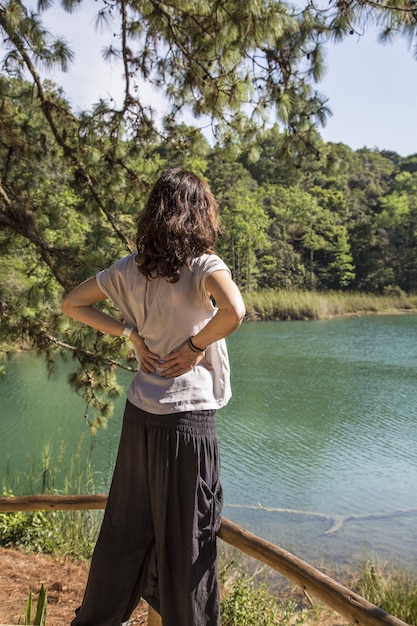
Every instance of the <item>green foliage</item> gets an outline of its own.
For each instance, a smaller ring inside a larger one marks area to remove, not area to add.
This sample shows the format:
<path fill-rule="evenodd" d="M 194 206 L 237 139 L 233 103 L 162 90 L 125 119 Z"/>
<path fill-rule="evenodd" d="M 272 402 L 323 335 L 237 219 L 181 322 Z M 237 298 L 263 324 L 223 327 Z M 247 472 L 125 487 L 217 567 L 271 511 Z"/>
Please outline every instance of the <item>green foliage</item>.
<path fill-rule="evenodd" d="M 250 577 L 240 576 L 225 584 L 225 593 L 221 603 L 221 622 L 223 626 L 250 626 L 301 625 L 306 621 L 305 611 L 297 612 L 296 602 L 277 603 L 265 583 L 256 584 Z"/>
<path fill-rule="evenodd" d="M 269 246 L 267 231 L 269 220 L 262 206 L 262 197 L 257 184 L 250 176 L 242 165 L 230 163 L 224 158 L 212 164 L 208 171 L 210 179 L 212 176 L 212 187 L 221 204 L 222 229 L 223 233 L 218 245 L 219 252 L 231 268 L 234 278 L 238 285 L 248 291 L 256 285 L 259 268 L 257 253 Z"/>
<path fill-rule="evenodd" d="M 7 548 L 15 548 L 57 556 L 63 556 L 78 559 L 89 559 L 92 554 L 101 519 L 101 513 L 82 511 L 33 511 L 35 512 L 0 513 L 0 546 Z"/>
<path fill-rule="evenodd" d="M 417 576 L 401 570 L 390 570 L 387 566 L 383 567 L 372 563 L 368 561 L 364 566 L 359 580 L 357 584 L 358 592 L 371 602 L 411 626 L 417 626 Z"/>
<path fill-rule="evenodd" d="M 0 545 L 7 548 L 17 548 L 25 550 L 78 559 L 90 559 L 102 518 L 102 511 L 75 510 L 73 511 L 39 511 L 8 513 L 0 513 Z M 3 486 L 2 491 L 5 496 L 36 494 L 65 494 L 94 493 L 95 489 L 94 481 L 95 477 L 89 468 L 85 472 L 80 470 L 81 440 L 78 452 L 70 459 L 65 476 L 61 475 L 62 463 L 64 456 L 64 445 L 61 445 L 57 455 L 55 455 L 51 445 L 45 444 L 40 463 L 32 463 L 25 475 L 11 476 L 7 466 L 2 479 Z"/>
<path fill-rule="evenodd" d="M 86 401 L 85 416 L 92 429 L 105 424 L 112 411 L 112 400 L 121 393 L 116 374 L 121 367 L 135 373 L 134 356 L 128 345 L 64 319 L 59 310 L 64 292 L 134 249 L 135 222 L 149 190 L 161 170 L 174 164 L 190 168 L 206 177 L 220 201 L 223 232 L 217 247 L 232 269 L 235 280 L 247 295 L 260 289 L 337 290 L 384 293 L 388 290 L 414 291 L 417 280 L 416 156 L 403 158 L 393 152 L 363 149 L 355 152 L 343 145 L 324 144 L 317 130 L 328 114 L 325 98 L 315 88 L 322 73 L 324 48 L 329 37 L 344 38 L 357 24 L 376 19 L 385 38 L 394 27 L 404 35 L 415 36 L 415 16 L 405 1 L 394 4 L 362 2 L 332 3 L 317 11 L 311 2 L 297 9 L 283 1 L 191 0 L 165 3 L 98 1 L 96 26 L 111 27 L 105 57 L 119 63 L 126 87 L 119 108 L 115 99 L 100 100 L 91 110 L 73 113 L 60 88 L 42 77 L 46 68 L 57 66 L 65 70 L 74 56 L 66 43 L 46 30 L 41 16 L 54 0 L 41 0 L 36 14 L 20 0 L 8 0 L 0 5 L 0 27 L 4 41 L 0 89 L 0 315 L 0 374 L 4 369 L 9 351 L 26 346 L 41 352 L 52 374 L 61 357 L 74 359 L 74 372 L 68 382 Z M 159 90 L 166 103 L 165 118 L 157 124 L 155 111 L 142 102 L 140 80 Z M 200 119 L 211 126 L 213 141 L 209 143 L 196 122 Z M 83 10 L 82 1 L 68 0 L 60 5 L 67 11 Z M 181 116 L 187 111 L 193 113 L 195 123 L 188 127 Z"/>

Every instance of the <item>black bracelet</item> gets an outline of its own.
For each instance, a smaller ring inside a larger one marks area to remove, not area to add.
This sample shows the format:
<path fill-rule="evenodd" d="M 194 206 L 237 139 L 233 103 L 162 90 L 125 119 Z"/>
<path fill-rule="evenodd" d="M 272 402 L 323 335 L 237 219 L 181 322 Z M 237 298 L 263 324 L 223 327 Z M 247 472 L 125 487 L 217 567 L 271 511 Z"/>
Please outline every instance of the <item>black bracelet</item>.
<path fill-rule="evenodd" d="M 187 343 L 189 347 L 193 352 L 198 353 L 203 353 L 205 350 L 205 348 L 203 349 L 195 345 L 192 340 L 192 337 L 190 337 Z"/>

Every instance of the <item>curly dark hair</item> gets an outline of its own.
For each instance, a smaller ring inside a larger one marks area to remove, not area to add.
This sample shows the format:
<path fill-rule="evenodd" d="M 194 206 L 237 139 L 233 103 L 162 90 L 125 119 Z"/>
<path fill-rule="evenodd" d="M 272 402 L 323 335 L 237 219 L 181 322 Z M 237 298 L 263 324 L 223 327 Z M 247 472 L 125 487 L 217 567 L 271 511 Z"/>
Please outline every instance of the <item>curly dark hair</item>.
<path fill-rule="evenodd" d="M 205 253 L 210 253 L 219 233 L 219 209 L 218 204 L 207 183 L 194 173 L 178 168 L 171 168 L 163 173 L 153 187 L 146 205 L 138 218 L 136 240 L 137 252 L 136 262 L 140 272 L 149 279 L 159 277 L 164 277 L 173 283 L 178 281 L 181 268 L 186 265 L 193 259 Z"/>

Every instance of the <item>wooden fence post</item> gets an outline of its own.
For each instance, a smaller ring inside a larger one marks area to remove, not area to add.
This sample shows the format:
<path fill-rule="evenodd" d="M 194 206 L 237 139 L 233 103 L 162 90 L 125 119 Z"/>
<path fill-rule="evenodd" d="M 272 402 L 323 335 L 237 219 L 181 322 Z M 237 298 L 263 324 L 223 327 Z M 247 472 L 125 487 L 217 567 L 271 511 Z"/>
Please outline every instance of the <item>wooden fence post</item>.
<path fill-rule="evenodd" d="M 156 612 L 149 604 L 148 607 L 148 626 L 162 626 L 162 619 L 158 612 Z"/>

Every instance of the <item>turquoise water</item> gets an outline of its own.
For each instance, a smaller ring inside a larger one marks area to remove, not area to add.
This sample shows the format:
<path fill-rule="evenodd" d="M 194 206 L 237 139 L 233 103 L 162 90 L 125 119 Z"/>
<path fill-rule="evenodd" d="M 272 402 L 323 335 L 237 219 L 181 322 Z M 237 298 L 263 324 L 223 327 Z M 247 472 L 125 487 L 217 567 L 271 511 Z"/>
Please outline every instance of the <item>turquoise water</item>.
<path fill-rule="evenodd" d="M 374 316 L 314 322 L 272 322 L 244 324 L 228 341 L 232 367 L 233 399 L 217 416 L 222 458 L 222 472 L 226 503 L 223 515 L 304 558 L 340 562 L 369 557 L 416 565 L 417 495 L 417 347 L 416 342 L 417 316 Z M 92 439 L 84 419 L 84 403 L 67 386 L 66 379 L 72 364 L 59 364 L 57 375 L 49 381 L 43 363 L 32 354 L 19 354 L 8 366 L 8 374 L 0 383 L 2 436 L 0 442 L 0 471 L 13 479 L 18 471 L 17 490 L 24 488 L 26 481 L 40 474 L 40 459 L 45 445 L 50 447 L 58 488 L 70 463 L 81 469 L 90 464 L 96 492 L 107 489 L 116 452 L 124 399 L 117 400 L 114 417 L 107 428 Z M 126 387 L 131 376 L 124 372 L 120 379 Z"/>
<path fill-rule="evenodd" d="M 417 386 L 417 348 L 416 343 L 417 317 L 381 316 L 316 322 L 270 323 L 254 324 L 243 327 L 231 345 L 235 382 L 235 395 L 225 415 L 220 418 L 220 433 L 224 455 L 224 479 L 228 503 L 242 507 L 226 507 L 225 514 L 278 544 L 313 559 L 347 560 L 364 555 L 417 564 L 415 538 L 417 527 Z M 287 511 L 266 511 L 254 508 L 259 503 L 265 507 Z"/>

